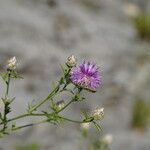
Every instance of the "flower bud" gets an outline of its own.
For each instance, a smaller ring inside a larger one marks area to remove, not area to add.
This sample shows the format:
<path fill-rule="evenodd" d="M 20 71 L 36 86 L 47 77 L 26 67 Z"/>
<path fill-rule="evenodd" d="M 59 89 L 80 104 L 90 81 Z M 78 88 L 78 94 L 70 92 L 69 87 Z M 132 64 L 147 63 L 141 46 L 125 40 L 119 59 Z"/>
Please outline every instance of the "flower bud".
<path fill-rule="evenodd" d="M 59 100 L 56 104 L 59 110 L 63 108 L 65 105 L 64 101 L 62 99 L 60 102 Z"/>
<path fill-rule="evenodd" d="M 111 134 L 107 134 L 102 138 L 102 142 L 107 145 L 110 145 L 111 144 L 113 140 L 113 136 Z"/>
<path fill-rule="evenodd" d="M 88 122 L 86 123 L 81 123 L 81 129 L 86 130 L 88 130 L 90 127 L 90 123 Z"/>
<path fill-rule="evenodd" d="M 7 63 L 7 69 L 13 70 L 16 69 L 17 63 L 16 57 L 13 57 L 9 59 Z"/>
<path fill-rule="evenodd" d="M 94 110 L 92 114 L 92 116 L 93 116 L 95 120 L 101 120 L 104 116 L 104 108 L 98 108 Z"/>
<path fill-rule="evenodd" d="M 76 65 L 77 61 L 76 57 L 73 55 L 72 55 L 68 57 L 66 62 L 67 66 L 72 67 L 74 67 Z"/>

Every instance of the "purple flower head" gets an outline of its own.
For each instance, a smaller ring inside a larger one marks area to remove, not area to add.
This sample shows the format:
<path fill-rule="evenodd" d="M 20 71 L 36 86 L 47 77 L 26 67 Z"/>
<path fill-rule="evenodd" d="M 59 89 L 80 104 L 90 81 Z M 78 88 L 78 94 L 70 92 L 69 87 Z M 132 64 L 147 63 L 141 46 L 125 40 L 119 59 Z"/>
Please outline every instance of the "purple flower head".
<path fill-rule="evenodd" d="M 80 86 L 83 88 L 88 89 L 93 91 L 97 91 L 96 90 L 101 84 L 101 76 L 99 70 L 98 72 L 98 67 L 94 64 L 89 62 L 85 62 L 79 66 L 72 69 L 70 78 L 73 84 Z"/>

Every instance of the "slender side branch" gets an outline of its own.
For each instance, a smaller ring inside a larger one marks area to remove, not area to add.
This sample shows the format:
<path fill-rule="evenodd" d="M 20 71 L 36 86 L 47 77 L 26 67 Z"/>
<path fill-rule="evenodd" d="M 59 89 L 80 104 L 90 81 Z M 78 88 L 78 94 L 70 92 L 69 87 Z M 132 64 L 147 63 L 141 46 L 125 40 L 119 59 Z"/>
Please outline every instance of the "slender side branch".
<path fill-rule="evenodd" d="M 31 111 L 32 112 L 38 108 L 43 104 L 50 99 L 56 94 L 58 90 L 60 85 L 57 85 L 53 91 L 47 96 L 49 97 L 47 97 L 34 107 L 33 108 Z"/>
<path fill-rule="evenodd" d="M 8 131 L 14 131 L 28 127 L 29 127 L 41 124 L 41 123 L 45 123 L 49 120 L 46 119 L 35 123 L 28 124 L 21 126 L 9 129 L 6 130 Z M 58 116 L 59 118 L 64 120 L 67 121 L 75 123 L 80 123 L 78 124 L 85 123 L 92 122 L 92 120 L 86 120 L 88 121 L 84 120 L 83 121 L 77 120 L 73 120 L 69 118 L 67 118 L 63 116 Z M 45 114 L 32 114 L 35 116 L 45 116 Z"/>
<path fill-rule="evenodd" d="M 56 112 L 59 113 L 69 106 L 73 101 L 74 103 L 74 100 L 72 100 L 68 102 L 63 108 Z"/>
<path fill-rule="evenodd" d="M 37 125 L 44 123 L 48 122 L 47 121 L 47 119 L 34 123 L 28 124 L 21 126 L 20 126 L 13 128 L 7 130 L 11 131 L 14 131 L 28 127 L 29 127 Z"/>

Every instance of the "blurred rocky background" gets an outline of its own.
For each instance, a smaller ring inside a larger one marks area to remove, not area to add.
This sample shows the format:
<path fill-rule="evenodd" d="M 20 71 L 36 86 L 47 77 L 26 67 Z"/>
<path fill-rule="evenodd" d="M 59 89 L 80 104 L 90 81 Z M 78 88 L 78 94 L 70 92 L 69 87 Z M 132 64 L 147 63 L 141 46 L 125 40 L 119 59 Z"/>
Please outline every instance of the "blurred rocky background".
<path fill-rule="evenodd" d="M 26 111 L 26 107 L 29 101 L 33 100 L 37 101 L 41 98 L 47 95 L 51 88 L 52 83 L 60 77 L 60 64 L 64 62 L 69 55 L 73 54 L 77 57 L 79 62 L 86 60 L 90 60 L 95 62 L 99 65 L 102 72 L 103 80 L 103 87 L 95 94 L 87 94 L 87 101 L 71 107 L 65 114 L 77 119 L 77 115 L 81 108 L 88 108 L 93 109 L 97 106 L 101 106 L 105 107 L 105 117 L 101 124 L 103 128 L 102 134 L 109 133 L 113 135 L 114 139 L 109 148 L 111 150 L 150 150 L 150 127 L 149 123 L 150 93 L 150 0 L 0 0 L 0 71 L 4 70 L 3 66 L 9 57 L 16 56 L 19 61 L 18 71 L 24 76 L 24 80 L 12 81 L 12 85 L 11 95 L 16 96 L 16 100 L 13 105 L 13 111 L 11 115 L 16 115 Z M 82 140 L 80 136 L 79 125 L 68 123 L 59 127 L 47 124 L 26 129 L 10 135 L 0 140 L 0 150 L 85 150 L 90 150 L 89 143 Z M 91 140 L 97 134 L 95 130 L 91 128 Z M 3 82 L 0 81 L 0 94 L 3 94 Z M 23 119 L 19 124 L 26 123 Z M 46 109 L 46 106 L 41 109 Z"/>

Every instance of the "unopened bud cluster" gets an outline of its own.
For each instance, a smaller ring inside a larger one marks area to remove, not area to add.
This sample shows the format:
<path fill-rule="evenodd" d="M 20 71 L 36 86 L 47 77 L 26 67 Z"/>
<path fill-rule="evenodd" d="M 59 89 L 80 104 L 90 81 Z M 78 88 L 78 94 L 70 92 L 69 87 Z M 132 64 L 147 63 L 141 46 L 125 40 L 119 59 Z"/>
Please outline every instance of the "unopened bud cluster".
<path fill-rule="evenodd" d="M 85 130 L 89 130 L 90 126 L 90 122 L 86 122 L 88 123 L 82 123 L 81 125 L 81 129 Z"/>
<path fill-rule="evenodd" d="M 59 100 L 56 104 L 58 108 L 58 109 L 62 109 L 65 105 L 64 101 L 62 99 L 60 102 Z"/>
<path fill-rule="evenodd" d="M 113 136 L 111 134 L 107 134 L 102 138 L 102 142 L 106 145 L 110 145 L 111 144 L 113 140 Z"/>
<path fill-rule="evenodd" d="M 14 70 L 16 69 L 17 63 L 16 57 L 14 57 L 10 58 L 7 62 L 7 69 Z"/>
<path fill-rule="evenodd" d="M 67 66 L 72 67 L 76 66 L 77 62 L 77 60 L 75 56 L 73 55 L 72 55 L 68 57 L 66 62 Z"/>
<path fill-rule="evenodd" d="M 104 116 L 104 108 L 98 108 L 94 110 L 92 114 L 92 115 L 95 121 L 96 120 L 101 120 Z"/>

